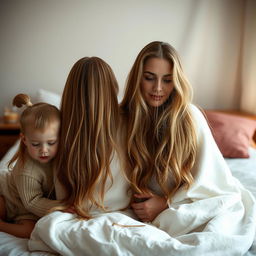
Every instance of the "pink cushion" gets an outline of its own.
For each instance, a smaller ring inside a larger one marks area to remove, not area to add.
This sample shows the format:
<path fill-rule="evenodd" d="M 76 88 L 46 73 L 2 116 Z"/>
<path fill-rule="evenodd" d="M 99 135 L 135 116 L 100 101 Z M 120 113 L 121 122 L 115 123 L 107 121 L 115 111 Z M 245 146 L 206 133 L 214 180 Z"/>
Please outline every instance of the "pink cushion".
<path fill-rule="evenodd" d="M 224 157 L 231 158 L 248 158 L 249 156 L 248 150 L 252 140 L 256 126 L 256 121 L 242 117 L 230 114 L 222 113 L 215 111 L 205 111 L 207 120 L 208 118 L 208 123 L 211 129 L 215 140 L 220 150 Z"/>

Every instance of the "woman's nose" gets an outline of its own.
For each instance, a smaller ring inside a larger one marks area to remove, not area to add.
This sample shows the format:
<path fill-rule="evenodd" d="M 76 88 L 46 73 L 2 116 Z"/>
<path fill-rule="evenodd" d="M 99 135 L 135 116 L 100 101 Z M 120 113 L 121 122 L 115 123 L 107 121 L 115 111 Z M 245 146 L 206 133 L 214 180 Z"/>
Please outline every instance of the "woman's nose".
<path fill-rule="evenodd" d="M 161 79 L 157 79 L 155 83 L 155 89 L 154 87 L 155 91 L 157 91 L 158 92 L 162 90 L 162 83 Z"/>

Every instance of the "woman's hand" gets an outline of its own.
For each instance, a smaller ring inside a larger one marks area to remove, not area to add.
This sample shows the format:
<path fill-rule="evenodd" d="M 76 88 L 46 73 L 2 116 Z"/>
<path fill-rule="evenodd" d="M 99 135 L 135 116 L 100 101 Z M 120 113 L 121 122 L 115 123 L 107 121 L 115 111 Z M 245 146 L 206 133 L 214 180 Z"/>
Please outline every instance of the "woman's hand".
<path fill-rule="evenodd" d="M 168 207 L 166 198 L 150 193 L 145 193 L 141 194 L 134 194 L 134 199 L 138 201 L 143 201 L 141 202 L 135 202 L 131 204 L 131 208 L 132 207 L 134 212 L 141 221 L 146 222 L 152 222 L 156 217 L 158 215 L 164 210 Z"/>

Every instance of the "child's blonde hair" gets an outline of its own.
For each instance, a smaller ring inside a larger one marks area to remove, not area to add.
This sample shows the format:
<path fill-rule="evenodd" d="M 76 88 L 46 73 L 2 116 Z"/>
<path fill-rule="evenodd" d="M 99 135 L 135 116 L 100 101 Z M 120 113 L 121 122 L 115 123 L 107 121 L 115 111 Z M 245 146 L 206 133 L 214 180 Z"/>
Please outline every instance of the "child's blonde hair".
<path fill-rule="evenodd" d="M 60 112 L 56 106 L 50 104 L 42 103 L 32 104 L 29 96 L 25 94 L 19 94 L 14 97 L 13 101 L 13 105 L 20 108 L 24 105 L 26 107 L 22 113 L 20 117 L 20 129 L 21 133 L 25 135 L 28 127 L 41 130 L 44 130 L 46 126 L 50 123 L 54 121 L 60 121 Z M 20 160 L 22 165 L 24 165 L 26 148 L 24 143 L 21 140 L 18 151 L 16 153 L 9 162 L 8 167 L 11 168 L 12 164 L 18 159 Z"/>
<path fill-rule="evenodd" d="M 118 85 L 113 72 L 109 65 L 101 59 L 97 57 L 86 57 L 77 61 L 72 68 L 67 79 L 62 98 L 61 108 L 62 122 L 60 137 L 59 149 L 56 160 L 56 166 L 59 180 L 66 190 L 67 196 L 65 200 L 68 206 L 74 206 L 76 212 L 82 217 L 89 218 L 90 216 L 88 207 L 84 205 L 88 203 L 104 210 L 103 204 L 106 180 L 109 176 L 112 180 L 110 169 L 110 165 L 116 145 L 116 138 L 119 116 L 117 96 L 118 90 Z M 100 186 L 99 193 L 99 200 L 96 189 L 97 184 Z"/>

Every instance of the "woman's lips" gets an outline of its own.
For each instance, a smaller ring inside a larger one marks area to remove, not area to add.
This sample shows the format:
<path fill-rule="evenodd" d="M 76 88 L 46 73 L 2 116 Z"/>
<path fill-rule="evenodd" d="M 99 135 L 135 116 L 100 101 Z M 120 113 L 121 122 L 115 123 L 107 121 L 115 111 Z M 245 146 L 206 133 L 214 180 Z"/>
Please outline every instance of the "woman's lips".
<path fill-rule="evenodd" d="M 151 95 L 150 93 L 150 96 L 153 100 L 158 101 L 160 101 L 163 97 L 164 96 L 155 95 Z"/>

